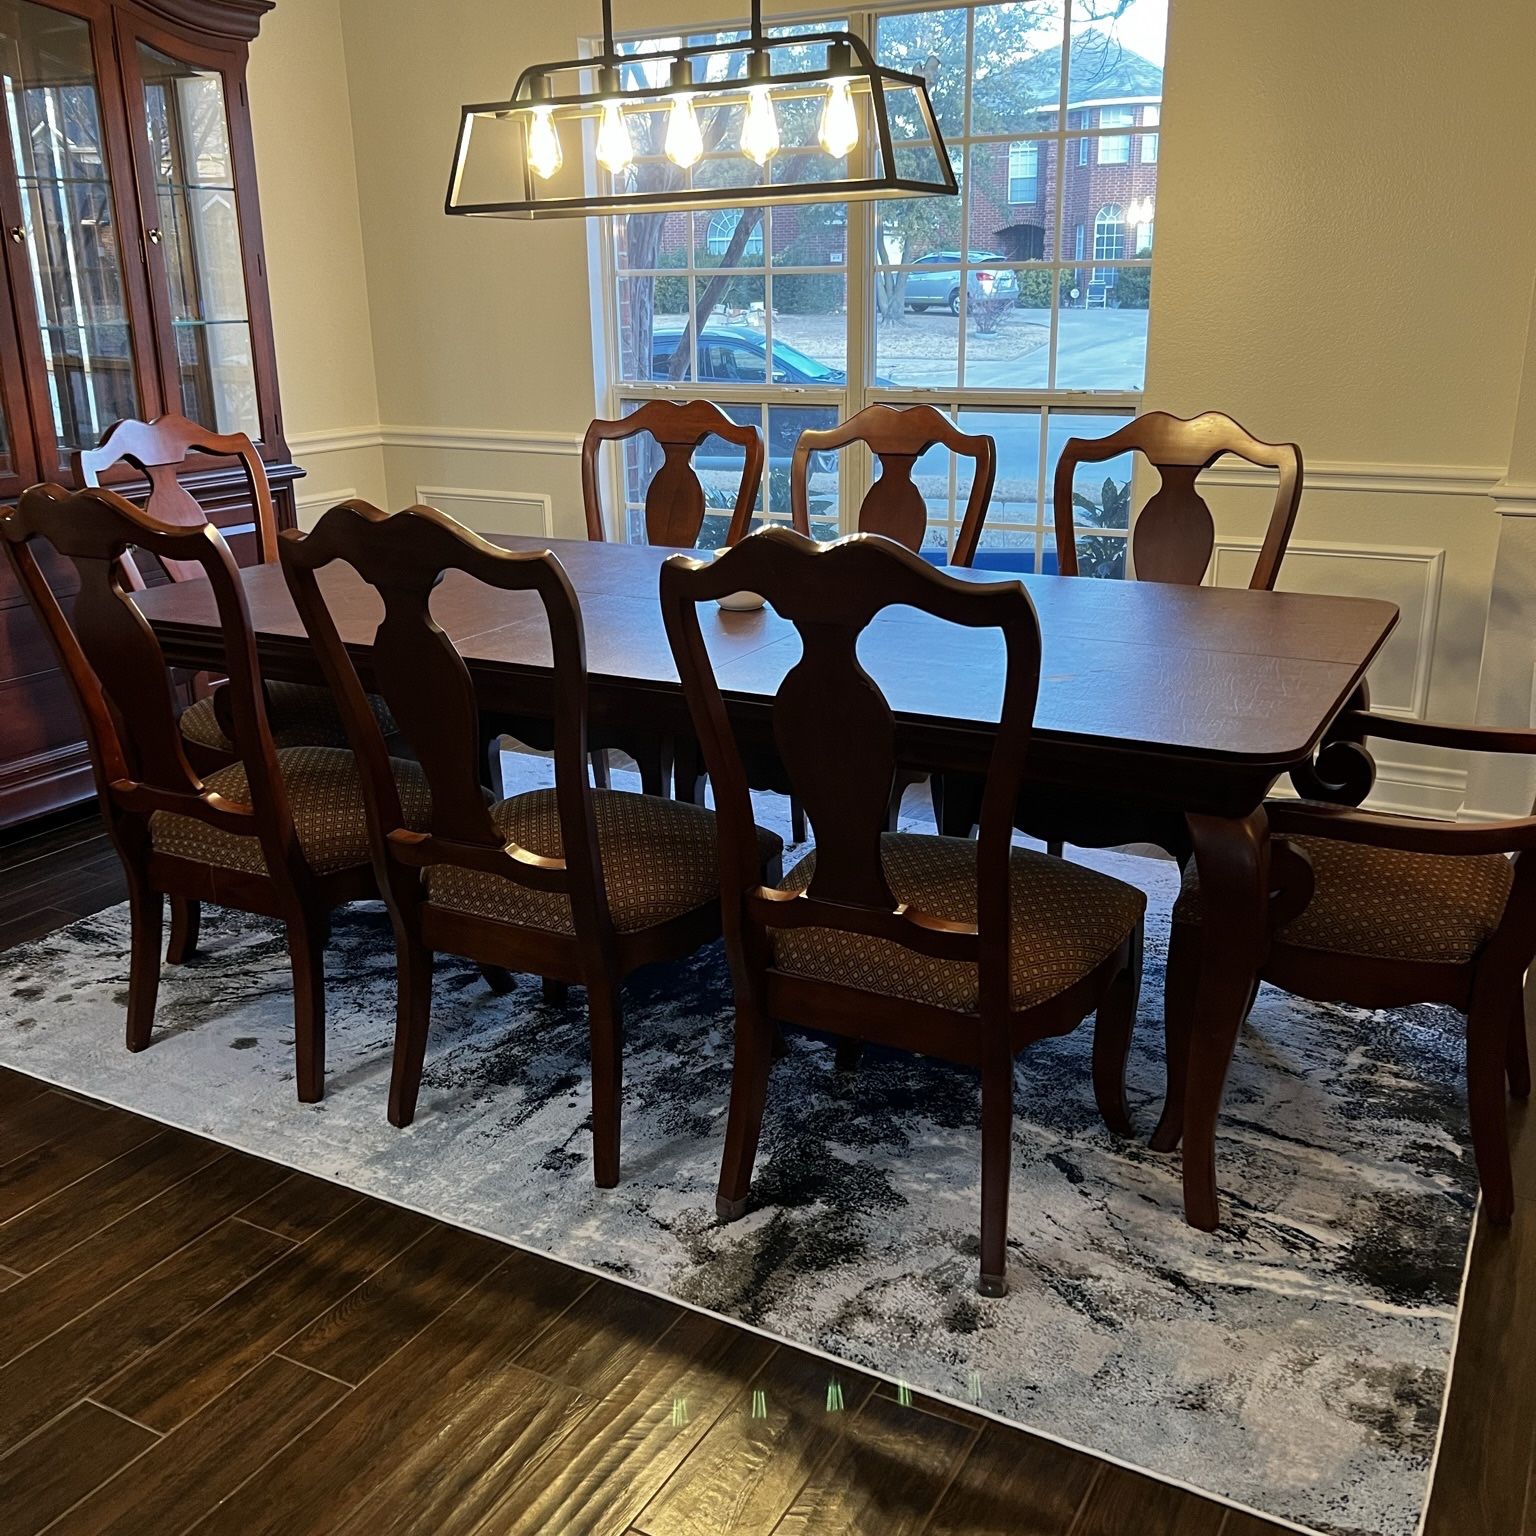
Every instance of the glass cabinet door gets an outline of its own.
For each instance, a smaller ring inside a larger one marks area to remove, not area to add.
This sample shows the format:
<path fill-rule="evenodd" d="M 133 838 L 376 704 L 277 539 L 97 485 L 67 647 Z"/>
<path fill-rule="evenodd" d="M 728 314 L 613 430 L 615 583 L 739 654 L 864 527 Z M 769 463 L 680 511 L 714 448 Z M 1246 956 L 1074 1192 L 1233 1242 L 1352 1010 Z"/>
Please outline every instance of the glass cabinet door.
<path fill-rule="evenodd" d="M 46 449 L 50 430 L 61 466 L 72 449 L 92 446 L 116 419 L 143 414 L 121 232 L 110 167 L 110 151 L 90 22 L 84 17 L 27 0 L 0 0 L 0 87 L 4 98 L 5 132 L 19 206 L 6 208 L 13 276 L 33 315 L 22 314 L 23 346 L 41 351 L 41 368 L 34 368 L 33 405 L 39 421 L 39 449 Z"/>
<path fill-rule="evenodd" d="M 221 70 L 180 60 L 140 37 L 133 42 L 148 141 L 148 177 L 154 201 L 145 207 L 151 273 L 162 263 L 175 353 L 168 393 L 186 416 L 218 431 L 244 433 L 257 440 L 263 436 L 225 83 Z"/>

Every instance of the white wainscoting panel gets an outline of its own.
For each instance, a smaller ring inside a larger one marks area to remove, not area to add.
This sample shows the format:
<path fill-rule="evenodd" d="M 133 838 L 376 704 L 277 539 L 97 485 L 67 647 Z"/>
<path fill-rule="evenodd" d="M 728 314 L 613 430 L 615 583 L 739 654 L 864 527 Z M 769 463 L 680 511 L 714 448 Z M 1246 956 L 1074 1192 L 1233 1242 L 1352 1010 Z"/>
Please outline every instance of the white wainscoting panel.
<path fill-rule="evenodd" d="M 299 527 L 307 529 L 312 526 L 324 512 L 341 502 L 358 498 L 357 488 L 347 487 L 331 490 L 311 491 L 306 487 L 305 492 L 295 497 L 296 513 Z"/>
<path fill-rule="evenodd" d="M 1443 548 L 1314 541 L 1290 544 L 1281 572 L 1280 587 L 1289 591 L 1377 598 L 1395 603 L 1400 611 L 1399 623 L 1370 672 L 1372 707 L 1384 712 L 1423 718 L 1426 713 L 1439 616 L 1445 557 Z M 1218 585 L 1243 586 L 1250 579 L 1261 540 L 1218 537 L 1212 563 L 1212 580 Z"/>
<path fill-rule="evenodd" d="M 554 537 L 553 499 L 546 493 L 417 485 L 416 501 L 438 508 L 479 532 L 523 535 L 535 537 Z"/>

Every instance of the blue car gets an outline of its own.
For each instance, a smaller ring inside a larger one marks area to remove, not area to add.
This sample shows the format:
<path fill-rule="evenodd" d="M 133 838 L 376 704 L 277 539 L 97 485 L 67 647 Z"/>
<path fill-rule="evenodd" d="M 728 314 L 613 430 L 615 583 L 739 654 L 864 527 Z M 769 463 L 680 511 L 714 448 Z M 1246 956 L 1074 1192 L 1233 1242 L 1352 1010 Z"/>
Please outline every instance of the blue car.
<path fill-rule="evenodd" d="M 840 385 L 846 381 L 846 371 L 814 360 L 780 339 L 773 342 L 771 372 L 767 365 L 767 341 L 763 333 L 747 326 L 706 325 L 698 340 L 698 382 L 810 385 Z M 652 342 L 652 378 L 663 381 L 670 377 L 670 364 L 684 334 L 681 325 L 654 328 Z"/>

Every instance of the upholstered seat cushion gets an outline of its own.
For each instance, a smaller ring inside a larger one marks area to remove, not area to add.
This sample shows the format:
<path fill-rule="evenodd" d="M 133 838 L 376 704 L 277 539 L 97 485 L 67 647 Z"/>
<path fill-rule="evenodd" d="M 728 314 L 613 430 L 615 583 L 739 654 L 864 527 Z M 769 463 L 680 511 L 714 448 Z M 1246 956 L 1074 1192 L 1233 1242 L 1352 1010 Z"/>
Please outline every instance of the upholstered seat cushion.
<path fill-rule="evenodd" d="M 348 748 L 348 739 L 334 696 L 327 688 L 288 682 L 267 682 L 268 722 L 277 748 L 308 745 Z M 180 716 L 181 733 L 189 740 L 223 753 L 233 753 L 233 745 L 221 727 L 215 711 L 214 698 L 210 695 L 189 706 Z M 369 701 L 375 717 L 386 737 L 399 730 L 383 699 L 370 694 Z"/>
<path fill-rule="evenodd" d="M 1010 951 L 1013 1008 L 1024 1009 L 1043 1003 L 1081 980 L 1110 955 L 1142 921 L 1146 896 L 1139 890 L 1079 864 L 1017 848 L 1010 859 L 1012 933 Z M 809 927 L 772 932 L 772 963 L 779 971 L 942 1008 L 974 1014 L 979 1004 L 978 967 L 967 963 L 930 957 L 891 941 L 838 930 Z M 957 921 L 975 922 L 978 912 L 975 841 L 908 834 L 885 834 L 881 843 L 886 880 L 895 898 L 926 914 Z M 808 889 L 816 867 L 814 851 L 791 871 L 781 888 L 798 892 Z"/>
<path fill-rule="evenodd" d="M 361 780 L 353 754 L 329 747 L 299 746 L 279 750 L 277 756 L 301 848 L 318 875 L 368 863 L 370 856 Z M 228 832 L 193 818 L 159 811 L 151 819 L 151 839 L 156 852 L 252 874 L 265 874 L 268 868 L 258 839 Z M 430 795 L 424 774 L 415 763 L 392 760 L 406 819 L 411 828 L 425 828 L 430 812 Z M 250 792 L 244 763 L 236 763 L 205 776 L 204 784 L 229 800 L 249 804 Z"/>
<path fill-rule="evenodd" d="M 719 898 L 719 871 L 716 822 L 713 813 L 693 804 L 623 791 L 593 790 L 593 812 L 603 876 L 613 922 L 617 932 L 634 932 L 677 918 Z M 560 893 L 535 890 L 508 878 L 441 864 L 428 871 L 428 893 L 433 904 L 523 927 L 566 934 L 575 932 L 570 901 Z M 493 805 L 491 814 L 500 833 L 510 842 L 547 857 L 564 856 L 554 789 L 539 789 Z M 765 863 L 782 853 L 782 839 L 759 827 L 759 849 Z"/>
<path fill-rule="evenodd" d="M 1513 866 L 1503 855 L 1457 856 L 1411 853 L 1350 843 L 1340 839 L 1302 836 L 1287 839 L 1310 860 L 1315 886 L 1307 907 L 1273 938 L 1286 946 L 1375 958 L 1452 963 L 1470 961 L 1492 935 L 1502 917 L 1513 880 Z M 1195 865 L 1190 863 L 1173 920 L 1194 923 L 1201 919 L 1203 904 Z"/>

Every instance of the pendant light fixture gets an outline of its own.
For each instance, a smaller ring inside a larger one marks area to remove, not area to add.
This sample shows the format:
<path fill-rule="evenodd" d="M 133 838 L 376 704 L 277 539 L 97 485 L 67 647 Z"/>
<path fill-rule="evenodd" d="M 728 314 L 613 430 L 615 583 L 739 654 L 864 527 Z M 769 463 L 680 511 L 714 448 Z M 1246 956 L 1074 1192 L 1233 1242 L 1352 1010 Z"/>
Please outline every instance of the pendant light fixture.
<path fill-rule="evenodd" d="M 923 77 L 880 66 L 861 37 L 845 31 L 769 37 L 763 29 L 760 0 L 753 0 L 750 31 L 745 39 L 621 52 L 614 40 L 611 0 L 603 0 L 602 50 L 591 58 L 532 66 L 521 73 L 509 101 L 464 106 L 445 211 L 464 216 L 526 218 L 586 216 L 626 211 L 755 206 L 957 194 L 957 183 Z M 805 68 L 806 58 L 824 60 L 819 68 Z"/>

